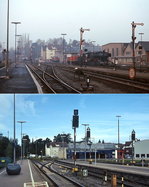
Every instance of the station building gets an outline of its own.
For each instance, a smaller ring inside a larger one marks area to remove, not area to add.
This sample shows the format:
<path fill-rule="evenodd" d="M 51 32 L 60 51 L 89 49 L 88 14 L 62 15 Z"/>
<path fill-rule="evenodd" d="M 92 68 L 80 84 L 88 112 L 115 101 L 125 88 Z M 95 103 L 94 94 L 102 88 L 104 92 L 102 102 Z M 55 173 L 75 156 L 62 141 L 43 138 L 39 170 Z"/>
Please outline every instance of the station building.
<path fill-rule="evenodd" d="M 145 139 L 147 140 L 143 140 L 135 142 L 134 143 L 134 158 L 137 159 L 149 159 L 149 139 Z"/>
<path fill-rule="evenodd" d="M 115 158 L 115 144 L 111 143 L 97 143 L 93 144 L 89 143 L 87 144 L 86 142 L 82 141 L 80 142 L 76 142 L 76 158 L 79 159 L 84 159 L 85 157 L 85 153 L 87 159 L 92 158 L 94 159 L 96 157 L 97 159 L 106 158 Z M 67 158 L 72 159 L 74 154 L 74 145 L 73 143 L 69 143 L 68 145 L 67 154 Z"/>

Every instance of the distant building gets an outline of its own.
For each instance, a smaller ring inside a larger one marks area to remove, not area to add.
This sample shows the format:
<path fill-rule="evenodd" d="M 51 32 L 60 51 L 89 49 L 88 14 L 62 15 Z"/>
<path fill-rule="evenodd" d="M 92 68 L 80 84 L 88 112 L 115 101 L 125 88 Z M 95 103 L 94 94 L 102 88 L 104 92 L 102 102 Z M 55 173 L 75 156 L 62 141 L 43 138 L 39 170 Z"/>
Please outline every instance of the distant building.
<path fill-rule="evenodd" d="M 67 148 L 67 144 L 65 143 L 59 143 L 51 142 L 45 145 L 45 156 L 52 157 L 50 158 L 55 158 L 64 159 L 62 158 L 66 159 L 67 157 L 67 150 L 66 152 Z"/>
<path fill-rule="evenodd" d="M 91 158 L 95 158 L 95 153 L 96 155 L 97 160 L 99 158 L 115 158 L 115 144 L 111 143 L 101 143 L 91 144 L 87 144 L 83 141 L 80 142 L 76 142 L 76 155 L 77 159 L 84 159 L 85 157 L 85 149 L 86 151 L 86 157 L 87 159 L 91 157 Z M 74 145 L 73 143 L 70 143 L 68 144 L 68 148 L 67 152 L 68 158 L 73 158 L 74 152 Z"/>
<path fill-rule="evenodd" d="M 109 43 L 107 44 L 102 46 L 102 50 L 104 50 L 106 52 L 111 53 L 111 57 L 114 58 L 115 57 L 124 56 L 124 52 L 128 44 L 129 43 Z"/>
<path fill-rule="evenodd" d="M 56 56 L 56 48 L 55 47 L 43 46 L 42 45 L 41 52 L 41 59 L 44 61 L 48 61 L 52 60 L 52 58 Z"/>
<path fill-rule="evenodd" d="M 149 139 L 146 140 L 138 141 L 134 143 L 134 158 L 137 159 L 149 159 Z"/>
<path fill-rule="evenodd" d="M 102 46 L 102 51 L 103 49 L 106 53 L 107 52 L 111 53 L 111 61 L 114 63 L 122 64 L 126 64 L 128 65 L 132 64 L 133 60 L 133 49 L 132 42 L 128 43 L 109 43 Z M 147 41 L 143 41 L 135 44 L 135 53 L 136 63 L 140 64 L 140 60 L 143 66 L 144 64 L 149 65 L 149 42 Z M 142 58 L 141 60 L 139 59 Z"/>
<path fill-rule="evenodd" d="M 146 63 L 147 61 L 149 65 L 149 42 L 143 41 L 142 42 L 138 42 L 136 46 L 136 50 L 134 51 L 136 51 L 136 55 L 140 61 L 140 57 L 142 56 L 142 65 Z"/>
<path fill-rule="evenodd" d="M 31 50 L 31 59 L 34 61 L 39 60 L 39 59 L 41 55 L 41 44 L 36 43 L 32 43 Z"/>

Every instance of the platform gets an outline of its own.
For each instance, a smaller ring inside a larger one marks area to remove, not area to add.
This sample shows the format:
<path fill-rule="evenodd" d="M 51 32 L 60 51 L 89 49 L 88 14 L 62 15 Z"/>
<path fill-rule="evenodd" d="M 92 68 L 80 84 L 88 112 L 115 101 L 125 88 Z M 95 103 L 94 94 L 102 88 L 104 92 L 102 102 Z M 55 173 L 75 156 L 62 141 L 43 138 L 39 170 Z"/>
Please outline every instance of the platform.
<path fill-rule="evenodd" d="M 9 78 L 5 78 L 5 68 L 1 69 L 0 70 L 0 93 L 38 93 L 37 87 L 36 86 L 33 80 L 24 63 L 20 63 L 16 65 L 16 68 L 13 63 L 9 69 Z"/>
<path fill-rule="evenodd" d="M 29 160 L 24 160 L 21 162 L 19 162 L 21 167 L 21 171 L 19 175 L 9 175 L 7 174 L 5 169 L 3 169 L 0 173 L 0 187 L 10 187 L 8 186 L 15 187 L 24 187 L 24 186 L 28 187 L 29 185 L 32 186 L 31 183 L 35 184 L 34 187 L 36 186 L 45 187 L 47 185 L 48 187 L 48 185 L 45 180 L 38 172 Z"/>

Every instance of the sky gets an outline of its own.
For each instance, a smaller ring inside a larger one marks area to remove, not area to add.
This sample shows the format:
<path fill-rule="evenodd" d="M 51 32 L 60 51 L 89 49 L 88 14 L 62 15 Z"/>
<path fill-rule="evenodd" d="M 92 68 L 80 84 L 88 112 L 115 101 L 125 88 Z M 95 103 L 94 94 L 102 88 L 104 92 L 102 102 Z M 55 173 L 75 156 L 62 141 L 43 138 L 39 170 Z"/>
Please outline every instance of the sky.
<path fill-rule="evenodd" d="M 10 0 L 10 41 L 10 46 L 14 46 L 14 26 L 11 22 L 14 21 L 20 21 L 22 25 L 18 25 L 18 34 L 24 35 L 25 33 L 30 35 L 30 39 L 34 42 L 39 38 L 46 41 L 50 38 L 56 38 L 61 37 L 61 33 L 67 33 L 66 39 L 68 43 L 70 39 L 74 39 L 79 40 L 79 29 L 82 27 L 86 29 L 90 29 L 91 30 L 84 33 L 84 39 L 87 41 L 96 41 L 96 44 L 103 45 L 107 43 L 116 42 L 131 42 L 131 22 L 143 22 L 145 26 L 137 26 L 136 30 L 136 34 L 137 40 L 140 40 L 140 37 L 138 33 L 142 32 L 144 33 L 143 40 L 148 41 L 149 39 L 149 16 L 148 12 L 149 2 L 148 0 Z M 7 0 L 0 0 L 0 12 L 1 16 L 0 23 L 0 42 L 6 47 L 6 26 L 7 4 Z"/>
<path fill-rule="evenodd" d="M 73 139 L 72 118 L 74 109 L 79 109 L 79 128 L 77 128 L 77 141 L 83 140 L 85 133 L 85 127 L 81 124 L 89 124 L 91 131 L 91 139 L 95 144 L 100 139 L 101 141 L 117 143 L 118 129 L 118 120 L 116 116 L 120 114 L 120 142 L 123 143 L 130 140 L 130 135 L 133 129 L 135 130 L 136 134 L 136 138 L 143 140 L 144 139 L 149 139 L 149 94 L 61 94 L 57 95 L 49 94 L 15 94 L 16 102 L 15 118 L 16 124 L 16 137 L 20 142 L 20 124 L 16 121 L 27 121 L 23 125 L 23 133 L 29 135 L 30 139 L 34 138 L 34 140 L 40 138 L 46 139 L 45 138 L 49 137 L 52 141 L 54 136 L 64 133 L 70 133 Z M 13 107 L 14 103 L 14 94 L 0 94 L 0 133 L 3 133 L 4 137 L 8 135 L 7 132 L 9 131 L 9 136 L 13 138 L 14 115 L 14 111 Z"/>

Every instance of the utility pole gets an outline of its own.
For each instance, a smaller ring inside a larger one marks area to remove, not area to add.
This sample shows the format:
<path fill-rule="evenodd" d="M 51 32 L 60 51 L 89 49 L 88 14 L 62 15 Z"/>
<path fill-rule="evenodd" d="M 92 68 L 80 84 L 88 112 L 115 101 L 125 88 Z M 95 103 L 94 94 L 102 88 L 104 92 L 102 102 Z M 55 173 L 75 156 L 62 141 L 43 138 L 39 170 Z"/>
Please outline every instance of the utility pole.
<path fill-rule="evenodd" d="M 122 116 L 118 115 L 116 116 L 118 119 L 118 149 L 117 153 L 118 163 L 119 161 L 119 154 L 120 148 L 119 144 L 120 142 L 120 138 L 119 125 L 119 118 Z"/>

